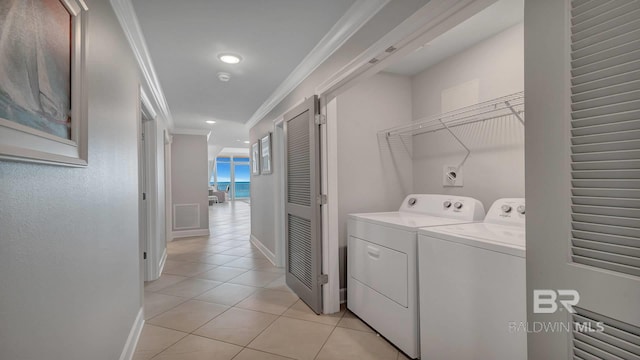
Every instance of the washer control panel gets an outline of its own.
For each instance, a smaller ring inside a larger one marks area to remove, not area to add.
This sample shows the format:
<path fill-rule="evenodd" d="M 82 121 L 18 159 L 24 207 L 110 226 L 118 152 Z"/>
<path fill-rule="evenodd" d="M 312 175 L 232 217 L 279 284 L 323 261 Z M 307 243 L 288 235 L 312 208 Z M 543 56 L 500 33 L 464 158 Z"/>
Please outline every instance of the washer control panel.
<path fill-rule="evenodd" d="M 491 207 L 485 219 L 485 222 L 519 225 L 524 224 L 525 220 L 526 207 L 525 204 L 525 199 L 521 198 L 503 198 L 495 201 Z"/>

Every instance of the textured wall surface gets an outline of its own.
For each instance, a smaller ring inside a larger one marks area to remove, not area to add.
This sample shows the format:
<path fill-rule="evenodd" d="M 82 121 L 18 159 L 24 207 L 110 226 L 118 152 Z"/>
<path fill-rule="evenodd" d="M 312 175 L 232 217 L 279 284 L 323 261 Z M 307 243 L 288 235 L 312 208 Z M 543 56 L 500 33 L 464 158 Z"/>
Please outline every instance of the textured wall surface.
<path fill-rule="evenodd" d="M 413 164 L 402 143 L 395 141 L 387 142 L 386 138 L 377 136 L 379 131 L 396 126 L 409 123 L 412 119 L 411 104 L 411 82 L 410 77 L 381 73 L 358 84 L 341 95 L 337 98 L 338 158 L 338 188 L 340 263 L 341 288 L 346 287 L 346 275 L 347 217 L 349 213 L 396 211 L 407 194 L 411 193 L 413 186 Z"/>
<path fill-rule="evenodd" d="M 208 177 L 208 167 L 207 140 L 205 135 L 174 135 L 171 149 L 172 151 L 172 199 L 173 205 L 180 204 L 199 204 L 200 208 L 200 225 L 199 229 L 209 229 L 208 218 L 208 188 L 209 184 Z M 175 222 L 173 226 L 174 231 L 178 231 L 175 228 Z"/>
<path fill-rule="evenodd" d="M 442 183 L 444 165 L 459 165 L 466 153 L 459 143 L 446 131 L 439 131 L 413 137 L 414 181 L 414 193 L 439 193 L 469 196 L 481 200 L 487 210 L 496 199 L 506 197 L 524 197 L 524 128 L 520 122 L 512 117 L 457 127 L 453 131 L 472 151 L 463 168 L 464 187 L 444 187 Z M 442 109 L 442 105 L 458 101 L 464 106 L 464 100 L 448 99 L 447 93 L 473 82 L 477 83 L 475 102 L 482 102 L 524 90 L 524 54 L 523 25 L 519 24 L 484 41 L 427 69 L 413 78 L 413 118 L 418 119 L 452 109 Z"/>
<path fill-rule="evenodd" d="M 128 44 L 108 1 L 87 0 L 89 10 L 88 66 L 89 166 L 85 168 L 71 168 L 0 161 L 0 290 L 0 360 L 111 360 L 118 359 L 141 305 L 141 280 L 139 271 L 137 134 L 138 120 L 138 69 Z"/>

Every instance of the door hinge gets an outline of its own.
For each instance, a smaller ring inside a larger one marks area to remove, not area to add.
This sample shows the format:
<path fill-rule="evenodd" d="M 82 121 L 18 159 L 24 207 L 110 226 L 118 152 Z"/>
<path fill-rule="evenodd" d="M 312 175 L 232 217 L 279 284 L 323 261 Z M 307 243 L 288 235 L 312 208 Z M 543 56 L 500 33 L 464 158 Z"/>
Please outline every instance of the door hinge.
<path fill-rule="evenodd" d="M 146 194 L 144 191 L 142 194 L 142 200 L 146 200 Z"/>
<path fill-rule="evenodd" d="M 320 285 L 323 285 L 328 283 L 328 274 L 320 274 L 318 277 L 318 281 Z"/>
<path fill-rule="evenodd" d="M 143 259 L 146 260 L 147 258 L 147 252 L 143 252 Z"/>
<path fill-rule="evenodd" d="M 320 205 L 326 205 L 327 203 L 327 195 L 323 195 L 325 194 L 321 195 L 318 195 L 317 198 L 317 203 Z"/>
<path fill-rule="evenodd" d="M 315 117 L 315 124 L 318 125 L 325 125 L 326 123 L 326 116 L 322 114 L 316 114 Z"/>

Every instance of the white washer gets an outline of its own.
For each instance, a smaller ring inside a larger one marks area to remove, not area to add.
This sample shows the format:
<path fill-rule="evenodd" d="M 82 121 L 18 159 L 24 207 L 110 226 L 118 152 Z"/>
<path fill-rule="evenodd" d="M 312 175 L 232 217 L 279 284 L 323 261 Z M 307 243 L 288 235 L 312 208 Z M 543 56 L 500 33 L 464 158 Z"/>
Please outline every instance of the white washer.
<path fill-rule="evenodd" d="M 493 203 L 483 223 L 469 224 L 420 229 L 418 243 L 421 353 L 422 359 L 457 360 L 527 360 L 526 332 L 514 330 L 513 325 L 526 322 L 525 232 L 525 199 L 500 199 Z"/>
<path fill-rule="evenodd" d="M 413 358 L 419 358 L 419 341 L 417 259 L 417 229 L 422 227 L 466 223 L 483 220 L 484 208 L 478 200 L 472 198 L 442 195 L 422 194 L 408 195 L 397 212 L 358 214 L 350 214 L 348 222 L 347 305 L 349 309 L 409 356 Z"/>

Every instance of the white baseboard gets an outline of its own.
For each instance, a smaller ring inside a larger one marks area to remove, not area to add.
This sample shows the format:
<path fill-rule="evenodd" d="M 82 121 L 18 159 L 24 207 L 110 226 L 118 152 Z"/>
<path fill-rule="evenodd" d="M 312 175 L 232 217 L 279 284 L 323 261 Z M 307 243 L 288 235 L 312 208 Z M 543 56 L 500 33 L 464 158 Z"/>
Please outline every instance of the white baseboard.
<path fill-rule="evenodd" d="M 345 288 L 341 288 L 340 291 L 340 304 L 343 304 L 347 302 L 347 289 Z"/>
<path fill-rule="evenodd" d="M 253 235 L 251 235 L 250 238 L 251 243 L 258 248 L 267 259 L 275 266 L 277 266 L 276 261 L 276 257 L 274 253 L 272 252 Z"/>
<path fill-rule="evenodd" d="M 133 356 L 139 340 L 145 322 L 144 317 L 144 313 L 143 308 L 140 308 L 133 325 L 131 329 L 123 350 L 119 359 L 120 360 L 132 360 Z"/>
<path fill-rule="evenodd" d="M 165 247 L 163 254 L 158 267 L 158 276 L 161 276 L 164 266 L 165 266 L 168 254 L 167 253 L 167 248 Z"/>
<path fill-rule="evenodd" d="M 172 239 L 188 237 L 207 236 L 211 235 L 210 234 L 209 229 L 196 229 L 192 230 L 183 230 L 173 231 L 172 234 Z"/>

